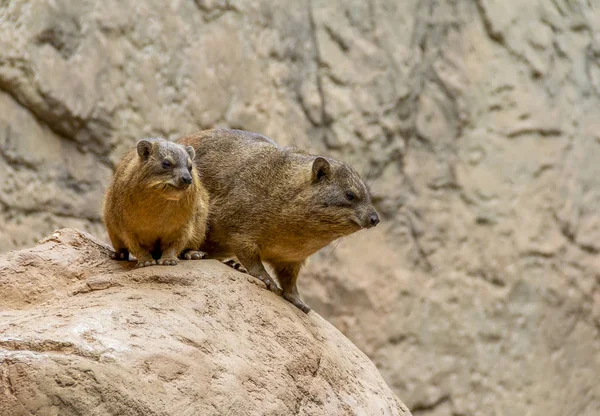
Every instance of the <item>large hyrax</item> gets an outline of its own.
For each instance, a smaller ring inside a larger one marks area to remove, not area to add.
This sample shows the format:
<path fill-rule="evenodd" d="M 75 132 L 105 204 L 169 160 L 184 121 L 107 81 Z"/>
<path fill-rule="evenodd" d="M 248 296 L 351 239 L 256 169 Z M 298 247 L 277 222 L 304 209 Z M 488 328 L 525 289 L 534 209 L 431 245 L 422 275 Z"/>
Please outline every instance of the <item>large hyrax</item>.
<path fill-rule="evenodd" d="M 210 197 L 209 220 L 207 239 L 201 249 L 213 258 L 224 259 L 235 256 L 250 274 L 263 281 L 268 289 L 282 294 L 284 298 L 306 313 L 311 309 L 300 299 L 296 283 L 299 271 L 308 257 L 334 240 L 366 228 L 375 227 L 379 222 L 378 215 L 371 202 L 367 187 L 356 171 L 344 163 L 334 159 L 312 155 L 297 149 L 280 147 L 270 139 L 258 134 L 239 130 L 218 129 L 203 131 L 175 141 L 194 148 L 201 177 Z M 281 286 L 282 292 L 263 267 L 263 262 L 271 265 Z"/>
<path fill-rule="evenodd" d="M 199 249 L 205 238 L 208 209 L 208 195 L 199 178 L 199 174 L 192 161 L 195 155 L 194 149 L 163 139 L 141 139 L 135 148 L 127 152 L 116 166 L 112 183 L 106 193 L 104 201 L 104 220 L 115 252 L 113 258 L 120 260 L 128 260 L 130 252 L 137 260 L 137 267 L 155 265 L 174 265 L 178 263 L 178 256 L 187 259 L 200 259 L 205 255 Z"/>

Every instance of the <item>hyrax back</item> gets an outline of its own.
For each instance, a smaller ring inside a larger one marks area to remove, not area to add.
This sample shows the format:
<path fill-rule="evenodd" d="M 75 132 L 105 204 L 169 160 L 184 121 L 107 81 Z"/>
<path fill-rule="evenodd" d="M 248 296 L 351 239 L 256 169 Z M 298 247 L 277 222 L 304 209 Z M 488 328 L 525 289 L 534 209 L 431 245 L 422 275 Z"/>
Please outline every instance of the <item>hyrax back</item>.
<path fill-rule="evenodd" d="M 205 238 L 208 209 L 208 195 L 199 178 L 199 174 L 192 162 L 195 155 L 194 149 L 163 139 L 145 139 L 139 141 L 136 147 L 125 154 L 116 167 L 112 182 L 105 195 L 103 216 L 115 253 L 114 258 L 127 260 L 130 252 L 137 258 L 137 268 L 154 264 L 167 265 L 174 265 L 178 263 L 177 257 L 181 255 L 188 259 L 199 259 L 204 255 L 199 250 Z"/>
<path fill-rule="evenodd" d="M 201 249 L 214 259 L 235 256 L 250 274 L 264 281 L 268 288 L 276 292 L 280 291 L 263 266 L 263 261 L 272 266 L 282 287 L 283 297 L 305 312 L 311 309 L 300 300 L 296 284 L 297 276 L 306 258 L 336 239 L 376 225 L 380 220 L 371 202 L 367 188 L 357 172 L 342 162 L 334 159 L 311 155 L 297 149 L 280 147 L 270 139 L 255 133 L 236 130 L 219 129 L 200 132 L 177 140 L 181 144 L 193 147 L 196 153 L 197 166 L 210 198 L 208 235 Z"/>

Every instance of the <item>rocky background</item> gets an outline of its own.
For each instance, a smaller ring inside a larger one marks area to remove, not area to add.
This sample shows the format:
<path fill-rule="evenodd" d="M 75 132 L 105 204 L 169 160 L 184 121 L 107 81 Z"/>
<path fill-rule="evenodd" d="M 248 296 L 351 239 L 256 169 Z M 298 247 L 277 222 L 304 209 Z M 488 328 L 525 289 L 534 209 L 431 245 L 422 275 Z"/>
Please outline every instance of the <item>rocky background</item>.
<path fill-rule="evenodd" d="M 58 227 L 76 227 L 106 239 L 100 216 L 101 199 L 116 159 L 142 136 L 159 135 L 175 138 L 203 128 L 226 126 L 260 132 L 283 144 L 291 143 L 350 162 L 368 177 L 382 222 L 376 229 L 360 232 L 315 255 L 300 280 L 305 300 L 357 344 L 376 364 L 387 382 L 415 415 L 600 415 L 600 36 L 600 3 L 594 0 L 472 0 L 266 1 L 200 0 L 119 2 L 2 0 L 0 12 L 0 251 L 29 246 Z"/>

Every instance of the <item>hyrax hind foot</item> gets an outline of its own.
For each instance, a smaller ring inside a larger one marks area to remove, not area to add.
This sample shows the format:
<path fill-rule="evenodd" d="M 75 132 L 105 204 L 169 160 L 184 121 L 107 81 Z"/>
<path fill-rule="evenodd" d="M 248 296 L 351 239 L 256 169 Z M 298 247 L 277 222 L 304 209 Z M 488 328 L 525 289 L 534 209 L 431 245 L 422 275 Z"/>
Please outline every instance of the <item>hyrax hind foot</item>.
<path fill-rule="evenodd" d="M 111 253 L 110 257 L 114 260 L 121 261 L 128 261 L 129 259 L 129 251 L 126 249 L 121 249 Z"/>
<path fill-rule="evenodd" d="M 291 292 L 287 292 L 289 293 L 284 292 L 282 297 L 304 312 L 308 314 L 308 312 L 312 309 L 309 307 L 299 298 L 298 294 Z"/>
<path fill-rule="evenodd" d="M 230 267 L 234 268 L 234 269 L 239 271 L 242 273 L 248 273 L 248 271 L 237 261 L 233 259 L 229 259 L 231 260 L 223 261 L 223 264 L 227 265 Z"/>
<path fill-rule="evenodd" d="M 207 255 L 207 253 L 197 250 L 188 250 L 183 253 L 179 256 L 183 259 L 188 260 L 199 260 L 205 258 Z"/>

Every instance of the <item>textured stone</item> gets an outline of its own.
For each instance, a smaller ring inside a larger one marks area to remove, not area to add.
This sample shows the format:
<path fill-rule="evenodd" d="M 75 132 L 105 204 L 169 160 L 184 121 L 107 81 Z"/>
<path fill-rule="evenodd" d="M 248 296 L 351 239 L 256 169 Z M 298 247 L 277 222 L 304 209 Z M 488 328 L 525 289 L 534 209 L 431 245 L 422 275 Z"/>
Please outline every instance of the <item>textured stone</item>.
<path fill-rule="evenodd" d="M 126 148 L 145 135 L 181 136 L 201 128 L 228 126 L 261 132 L 280 142 L 343 158 L 368 176 L 382 223 L 375 229 L 345 239 L 312 258 L 299 283 L 308 303 L 330 320 L 375 361 L 387 381 L 416 414 L 440 416 L 463 414 L 599 415 L 600 393 L 596 380 L 600 370 L 600 264 L 597 259 L 600 248 L 600 121 L 600 8 L 595 1 L 539 0 L 310 1 L 175 1 L 101 2 L 65 0 L 28 2 L 15 0 L 0 2 L 0 176 L 0 250 L 26 246 L 60 226 L 78 227 L 106 239 L 99 217 L 101 196 L 113 163 Z"/>
<path fill-rule="evenodd" d="M 186 262 L 174 267 L 158 266 L 137 270 L 130 264 L 109 260 L 109 247 L 91 236 L 72 229 L 60 229 L 33 248 L 0 255 L 0 380 L 0 414 L 4 416 L 35 415 L 198 415 L 285 415 L 339 415 L 346 414 L 410 416 L 410 412 L 390 390 L 372 362 L 345 337 L 316 313 L 305 315 L 280 297 L 265 290 L 251 278 L 215 261 Z M 84 284 L 89 290 L 78 290 Z"/>

